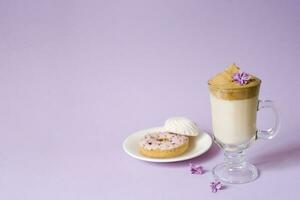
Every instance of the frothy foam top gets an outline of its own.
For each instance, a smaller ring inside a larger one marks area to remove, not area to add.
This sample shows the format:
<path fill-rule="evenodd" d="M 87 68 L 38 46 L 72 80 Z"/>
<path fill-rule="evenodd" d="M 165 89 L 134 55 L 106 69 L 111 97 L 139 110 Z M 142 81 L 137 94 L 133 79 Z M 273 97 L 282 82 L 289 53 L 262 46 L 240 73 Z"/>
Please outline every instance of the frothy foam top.
<path fill-rule="evenodd" d="M 228 100 L 243 99 L 250 98 L 255 96 L 258 95 L 260 86 L 261 80 L 253 75 L 250 75 L 249 80 L 244 84 L 240 84 L 236 81 L 233 78 L 236 73 L 241 72 L 240 68 L 235 64 L 232 64 L 228 67 L 222 72 L 218 74 L 212 78 L 208 81 L 209 88 L 210 90 L 216 97 Z"/>
<path fill-rule="evenodd" d="M 208 82 L 210 86 L 219 88 L 228 89 L 234 89 L 247 88 L 259 85 L 261 81 L 256 77 L 252 75 L 250 75 L 250 79 L 248 83 L 243 85 L 238 84 L 238 83 L 233 80 L 233 75 L 241 70 L 240 69 L 236 64 L 231 64 L 231 65 L 227 67 L 224 71 L 218 74 L 209 80 Z"/>

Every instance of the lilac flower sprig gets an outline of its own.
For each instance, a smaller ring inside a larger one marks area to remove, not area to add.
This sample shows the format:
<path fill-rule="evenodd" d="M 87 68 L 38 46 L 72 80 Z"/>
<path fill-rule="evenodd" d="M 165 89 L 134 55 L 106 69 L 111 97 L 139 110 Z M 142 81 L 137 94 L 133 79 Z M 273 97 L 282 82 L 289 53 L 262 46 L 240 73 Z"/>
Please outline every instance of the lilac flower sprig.
<path fill-rule="evenodd" d="M 205 171 L 202 166 L 196 166 L 195 164 L 191 163 L 190 164 L 190 168 L 191 174 L 193 174 L 200 175 L 205 173 Z"/>
<path fill-rule="evenodd" d="M 251 77 L 248 73 L 240 71 L 235 73 L 232 76 L 233 81 L 234 81 L 239 84 L 242 85 L 248 84 L 249 80 L 250 82 Z"/>
<path fill-rule="evenodd" d="M 222 189 L 223 186 L 221 182 L 216 180 L 216 181 L 211 182 L 210 185 L 211 188 L 213 193 L 215 193 L 219 190 Z"/>

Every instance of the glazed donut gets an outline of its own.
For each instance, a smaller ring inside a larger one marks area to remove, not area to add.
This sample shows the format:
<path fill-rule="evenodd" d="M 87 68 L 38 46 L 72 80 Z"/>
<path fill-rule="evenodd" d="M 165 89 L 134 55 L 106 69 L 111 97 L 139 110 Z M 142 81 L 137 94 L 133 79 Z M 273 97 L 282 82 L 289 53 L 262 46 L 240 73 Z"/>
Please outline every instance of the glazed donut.
<path fill-rule="evenodd" d="M 172 133 L 166 132 L 158 132 L 156 133 L 149 133 L 144 136 L 140 141 L 139 145 L 139 149 L 141 154 L 148 157 L 159 158 L 168 158 L 177 156 L 182 154 L 188 149 L 189 143 L 189 137 Z"/>

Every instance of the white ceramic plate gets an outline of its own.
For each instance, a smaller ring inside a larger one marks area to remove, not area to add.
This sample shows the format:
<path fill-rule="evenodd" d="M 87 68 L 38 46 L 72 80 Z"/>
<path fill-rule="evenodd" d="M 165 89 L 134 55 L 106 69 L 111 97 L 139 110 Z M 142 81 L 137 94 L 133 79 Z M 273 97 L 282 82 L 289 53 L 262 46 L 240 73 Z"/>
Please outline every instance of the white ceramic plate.
<path fill-rule="evenodd" d="M 152 158 L 146 157 L 139 153 L 139 148 L 138 144 L 141 138 L 147 133 L 162 130 L 162 127 L 156 127 L 151 129 L 141 130 L 136 132 L 130 135 L 124 140 L 123 144 L 123 148 L 126 153 L 134 158 L 145 161 L 154 162 L 173 162 L 186 160 L 194 158 L 204 153 L 210 148 L 212 144 L 212 140 L 210 136 L 208 134 L 204 132 L 195 137 L 191 137 L 189 149 L 183 154 L 179 156 L 171 158 Z"/>

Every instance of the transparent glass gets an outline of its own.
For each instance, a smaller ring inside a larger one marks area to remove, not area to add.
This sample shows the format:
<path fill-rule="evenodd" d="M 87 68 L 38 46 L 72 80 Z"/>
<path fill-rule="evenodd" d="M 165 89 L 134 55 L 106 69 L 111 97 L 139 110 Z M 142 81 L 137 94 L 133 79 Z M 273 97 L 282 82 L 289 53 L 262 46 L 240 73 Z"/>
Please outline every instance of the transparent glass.
<path fill-rule="evenodd" d="M 258 169 L 253 165 L 249 163 L 245 160 L 245 155 L 244 150 L 250 147 L 253 142 L 257 139 L 271 139 L 278 133 L 280 122 L 279 114 L 274 104 L 271 100 L 258 100 L 258 94 L 252 97 L 238 100 L 227 100 L 216 97 L 214 94 L 210 93 L 212 116 L 213 134 L 214 142 L 218 144 L 224 151 L 225 158 L 224 162 L 214 167 L 212 172 L 216 179 L 224 182 L 233 184 L 246 183 L 255 180 L 258 176 Z M 271 109 L 275 117 L 274 126 L 266 130 L 256 129 L 256 116 L 257 112 L 263 109 Z"/>

